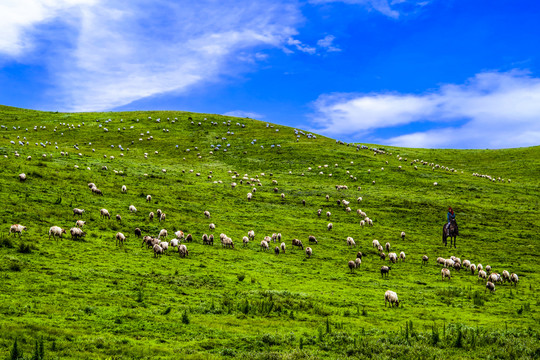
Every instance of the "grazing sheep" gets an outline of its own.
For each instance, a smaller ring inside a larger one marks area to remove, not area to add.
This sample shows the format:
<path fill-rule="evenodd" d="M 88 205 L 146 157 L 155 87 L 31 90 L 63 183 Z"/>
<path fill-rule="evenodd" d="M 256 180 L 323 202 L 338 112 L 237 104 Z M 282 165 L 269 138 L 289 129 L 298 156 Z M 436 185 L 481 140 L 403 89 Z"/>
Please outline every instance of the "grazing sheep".
<path fill-rule="evenodd" d="M 210 231 L 215 230 L 215 224 L 211 223 L 209 225 L 209 229 Z"/>
<path fill-rule="evenodd" d="M 248 193 L 247 196 L 248 201 L 250 201 L 252 198 L 252 193 Z"/>
<path fill-rule="evenodd" d="M 491 291 L 492 292 L 496 291 L 495 290 L 495 286 L 492 282 L 488 281 L 486 284 L 486 289 Z"/>
<path fill-rule="evenodd" d="M 105 218 L 106 216 L 109 220 L 111 217 L 110 213 L 106 209 L 102 208 L 101 210 L 100 208 L 100 218 Z"/>
<path fill-rule="evenodd" d="M 423 265 L 427 264 L 427 263 L 429 259 L 427 255 L 423 255 L 422 258 L 422 263 Z"/>
<path fill-rule="evenodd" d="M 330 197 L 329 196 L 327 193 L 326 198 L 327 202 L 328 201 Z"/>
<path fill-rule="evenodd" d="M 481 280 L 481 279 L 485 280 L 487 279 L 487 275 L 485 271 L 483 270 L 479 270 L 478 273 L 478 279 Z"/>
<path fill-rule="evenodd" d="M 115 236 L 116 242 L 116 244 L 117 246 L 119 241 L 123 246 L 124 241 L 126 241 L 126 239 L 125 235 L 120 232 L 117 232 Z"/>
<path fill-rule="evenodd" d="M 209 237 L 204 234 L 202 239 L 203 241 L 203 245 L 213 245 L 213 242 L 214 238 L 212 234 Z"/>
<path fill-rule="evenodd" d="M 331 224 L 330 222 L 327 226 L 328 230 L 332 230 L 333 226 L 332 222 Z"/>
<path fill-rule="evenodd" d="M 277 237 L 276 238 L 279 243 L 282 239 L 282 237 L 281 233 L 277 233 Z"/>
<path fill-rule="evenodd" d="M 178 252 L 180 257 L 184 258 L 188 256 L 189 254 L 188 250 L 187 249 L 186 245 L 182 244 L 178 246 Z"/>
<path fill-rule="evenodd" d="M 500 275 L 499 274 L 494 272 L 489 275 L 488 280 L 489 281 L 494 282 L 492 283 L 500 282 L 502 283 L 503 281 Z"/>
<path fill-rule="evenodd" d="M 292 244 L 293 248 L 295 246 L 301 247 L 302 251 L 304 249 L 303 245 L 301 241 L 302 240 L 296 239 L 292 239 Z"/>
<path fill-rule="evenodd" d="M 168 236 L 168 233 L 166 229 L 161 229 L 158 236 L 158 239 L 165 238 Z"/>
<path fill-rule="evenodd" d="M 346 242 L 347 240 L 347 246 L 354 247 L 356 247 L 356 244 L 353 238 L 351 237 L 347 237 Z"/>
<path fill-rule="evenodd" d="M 286 247 L 286 245 L 283 241 L 280 245 L 281 252 L 285 253 Z"/>
<path fill-rule="evenodd" d="M 162 247 L 163 251 L 163 252 L 167 252 L 169 244 L 168 242 L 161 242 L 159 245 Z"/>
<path fill-rule="evenodd" d="M 86 234 L 86 233 L 82 231 L 83 230 L 77 227 L 75 227 L 70 229 L 71 239 L 77 239 L 85 236 Z"/>
<path fill-rule="evenodd" d="M 320 217 L 322 212 L 322 209 L 318 209 L 317 212 L 317 216 Z"/>
<path fill-rule="evenodd" d="M 361 264 L 361 258 L 356 257 L 358 258 L 355 259 L 356 267 L 359 267 Z"/>
<path fill-rule="evenodd" d="M 356 268 L 356 262 L 352 260 L 351 260 L 349 261 L 348 262 L 348 266 L 351 271 L 352 274 Z"/>
<path fill-rule="evenodd" d="M 445 259 L 445 261 L 444 266 L 448 268 L 451 267 L 453 267 L 455 263 L 452 259 Z"/>
<path fill-rule="evenodd" d="M 88 183 L 88 187 L 91 189 L 97 186 L 95 184 L 91 182 L 92 183 Z"/>
<path fill-rule="evenodd" d="M 243 246 L 247 246 L 249 243 L 249 238 L 246 236 L 245 235 L 242 239 L 243 243 Z"/>
<path fill-rule="evenodd" d="M 491 266 L 490 265 L 486 265 L 486 272 L 489 274 L 491 271 Z"/>
<path fill-rule="evenodd" d="M 127 192 L 127 187 L 124 185 L 122 185 L 122 192 L 125 193 Z"/>
<path fill-rule="evenodd" d="M 85 221 L 81 220 L 77 220 L 76 222 L 76 226 L 80 228 L 82 228 L 86 223 Z"/>
<path fill-rule="evenodd" d="M 156 243 L 153 247 L 154 255 L 154 257 L 161 256 L 163 253 L 163 249 L 157 244 Z"/>
<path fill-rule="evenodd" d="M 117 214 L 116 216 L 116 220 L 119 221 L 121 221 L 122 220 L 121 215 Z"/>
<path fill-rule="evenodd" d="M 134 232 L 136 237 L 140 237 L 142 234 L 142 232 L 140 228 L 135 228 Z"/>
<path fill-rule="evenodd" d="M 363 253 L 359 251 L 356 256 L 357 258 L 362 259 L 363 254 L 361 254 Z"/>
<path fill-rule="evenodd" d="M 453 265 L 453 267 L 456 271 L 460 271 L 461 267 L 461 263 L 457 261 L 455 261 Z"/>
<path fill-rule="evenodd" d="M 255 233 L 254 230 L 250 230 L 249 232 L 248 230 L 248 235 L 249 239 L 253 241 L 255 237 Z"/>
<path fill-rule="evenodd" d="M 502 278 L 504 282 L 511 282 L 510 275 L 510 274 L 507 270 L 503 270 L 502 274 Z"/>
<path fill-rule="evenodd" d="M 517 274 L 513 273 L 512 273 L 510 277 L 511 282 L 516 286 L 517 286 L 518 281 L 519 283 L 519 278 Z"/>
<path fill-rule="evenodd" d="M 443 268 L 441 271 L 441 272 L 442 279 L 443 281 L 446 276 L 449 280 L 451 279 L 450 270 L 446 268 Z"/>
<path fill-rule="evenodd" d="M 328 211 L 326 214 L 326 215 L 329 219 L 331 216 L 331 212 Z"/>
<path fill-rule="evenodd" d="M 211 216 L 209 212 L 210 211 L 204 211 L 204 215 L 206 218 L 210 218 Z"/>
<path fill-rule="evenodd" d="M 22 173 L 20 174 L 19 175 L 19 179 L 22 183 L 23 182 L 27 179 L 26 174 Z"/>
<path fill-rule="evenodd" d="M 360 221 L 360 226 L 363 226 L 361 227 L 365 226 L 365 221 L 363 220 Z"/>
<path fill-rule="evenodd" d="M 302 200 L 303 207 L 304 206 L 306 205 L 306 201 L 304 200 Z"/>
<path fill-rule="evenodd" d="M 437 263 L 443 265 L 444 267 L 446 259 L 442 258 L 443 257 L 438 257 L 437 259 Z"/>
<path fill-rule="evenodd" d="M 397 262 L 397 254 L 395 253 L 390 253 L 389 252 L 388 257 L 390 261 L 390 262 L 395 263 Z"/>
<path fill-rule="evenodd" d="M 308 258 L 310 258 L 312 254 L 312 249 L 309 247 L 308 246 L 305 250 L 305 252 Z"/>
<path fill-rule="evenodd" d="M 479 264 L 476 266 L 478 270 L 483 270 L 483 268 L 482 264 Z"/>
<path fill-rule="evenodd" d="M 469 260 L 464 260 L 462 266 L 468 269 L 469 269 L 471 264 Z"/>
<path fill-rule="evenodd" d="M 385 250 L 388 252 L 391 248 L 391 246 L 389 242 L 388 241 L 385 245 Z"/>
<path fill-rule="evenodd" d="M 402 251 L 401 251 L 399 256 L 400 260 L 401 261 L 405 261 L 406 256 L 404 252 Z"/>
<path fill-rule="evenodd" d="M 382 245 L 379 244 L 377 248 L 378 251 L 380 252 L 384 251 L 384 247 L 383 249 Z"/>
<path fill-rule="evenodd" d="M 387 304 L 387 302 L 392 306 L 390 307 L 394 307 L 394 305 L 397 307 L 399 307 L 399 302 L 398 297 L 396 293 L 390 290 L 387 290 L 385 293 L 384 297 L 385 299 L 385 308 Z"/>
<path fill-rule="evenodd" d="M 149 215 L 149 220 L 153 220 L 154 218 L 154 212 L 150 212 Z"/>
<path fill-rule="evenodd" d="M 279 255 L 280 251 L 279 247 L 277 245 L 274 250 L 275 254 L 278 255 Z"/>
<path fill-rule="evenodd" d="M 469 268 L 471 272 L 472 275 L 474 275 L 476 269 L 476 265 L 474 264 L 470 264 Z"/>
<path fill-rule="evenodd" d="M 310 235 L 309 234 L 308 241 L 309 243 L 313 243 L 318 244 L 318 242 L 316 238 L 314 237 L 316 236 Z"/>
<path fill-rule="evenodd" d="M 405 232 L 402 231 L 401 234 L 401 238 L 404 239 L 406 235 Z"/>
<path fill-rule="evenodd" d="M 379 255 L 380 259 L 384 261 L 386 258 L 386 254 L 383 252 L 382 251 Z"/>
<path fill-rule="evenodd" d="M 192 242 L 193 240 L 192 234 L 190 232 L 186 237 L 185 241 L 188 242 Z"/>
<path fill-rule="evenodd" d="M 180 230 L 179 230 L 174 233 L 177 239 L 183 239 L 184 237 L 184 233 Z"/>
<path fill-rule="evenodd" d="M 156 212 L 157 217 L 160 218 L 162 213 L 161 209 L 157 209 Z"/>
<path fill-rule="evenodd" d="M 264 250 L 265 251 L 269 249 L 269 246 L 267 241 L 263 240 L 260 244 L 261 250 Z"/>
<path fill-rule="evenodd" d="M 161 221 L 165 221 L 166 215 L 165 213 L 161 213 L 160 217 L 159 218 L 160 223 Z"/>
<path fill-rule="evenodd" d="M 285 194 L 283 193 L 281 193 L 281 198 L 284 199 L 285 198 Z"/>
<path fill-rule="evenodd" d="M 147 195 L 146 198 L 146 200 L 147 202 L 151 202 L 152 198 L 152 196 L 151 195 Z"/>
<path fill-rule="evenodd" d="M 387 266 L 382 266 L 380 270 L 381 274 L 381 276 L 384 278 L 386 274 L 387 279 L 389 275 L 389 273 L 390 269 L 391 271 L 391 267 Z"/>
<path fill-rule="evenodd" d="M 271 238 L 273 242 L 276 242 L 277 238 L 277 234 L 275 233 L 273 233 Z"/>
<path fill-rule="evenodd" d="M 91 190 L 94 194 L 103 196 L 103 194 L 101 190 L 96 187 L 93 187 Z"/>
<path fill-rule="evenodd" d="M 380 242 L 379 244 L 378 239 L 377 241 L 376 239 L 372 241 L 372 247 L 377 248 L 380 246 Z"/>
<path fill-rule="evenodd" d="M 83 209 L 74 208 L 73 211 L 73 216 L 80 215 L 78 216 L 82 216 L 85 210 Z"/>
<path fill-rule="evenodd" d="M 49 230 L 49 241 L 52 235 L 54 240 L 58 236 L 61 240 L 62 238 L 62 234 L 66 234 L 66 230 L 61 228 L 57 226 L 52 226 Z"/>
<path fill-rule="evenodd" d="M 129 207 L 129 211 L 132 213 L 138 212 L 137 211 L 137 210 L 134 205 L 130 205 Z"/>
<path fill-rule="evenodd" d="M 227 237 L 225 237 L 222 241 L 222 246 L 234 249 L 234 244 L 231 238 Z"/>

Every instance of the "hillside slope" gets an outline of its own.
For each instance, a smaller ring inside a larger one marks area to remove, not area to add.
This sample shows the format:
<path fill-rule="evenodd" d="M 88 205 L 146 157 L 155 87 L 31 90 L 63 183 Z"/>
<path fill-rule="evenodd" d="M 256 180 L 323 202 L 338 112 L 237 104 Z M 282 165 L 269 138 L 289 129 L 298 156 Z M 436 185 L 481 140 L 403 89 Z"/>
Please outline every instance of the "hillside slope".
<path fill-rule="evenodd" d="M 0 357 L 10 353 L 15 337 L 28 353 L 35 339 L 44 338 L 48 355 L 63 358 L 208 358 L 230 356 L 254 358 L 437 357 L 534 357 L 539 355 L 537 294 L 539 249 L 540 147 L 499 150 L 434 150 L 346 144 L 276 124 L 217 115 L 170 111 L 107 113 L 57 113 L 0 107 L 0 194 L 3 204 L 0 214 Z M 495 293 L 485 293 L 485 282 L 466 270 L 452 271 L 452 279 L 443 281 L 436 257 L 452 257 L 519 274 L 519 285 L 497 284 Z M 164 227 L 172 240 L 175 230 L 193 234 L 187 259 L 172 250 L 158 259 L 133 233 L 138 226 L 144 235 L 156 236 Z M 442 244 L 441 235 L 448 205 L 455 209 L 460 229 L 456 250 Z M 389 278 L 381 278 L 380 267 L 388 264 L 371 245 L 373 240 L 391 244 L 391 252 L 407 254 L 405 261 L 392 264 Z M 260 251 L 260 241 L 274 233 L 281 233 L 287 251 L 275 256 L 273 241 L 269 251 Z M 74 208 L 84 209 L 85 240 L 70 240 L 69 229 L 75 226 Z M 384 292 L 394 290 L 401 300 L 399 308 L 384 307 Z M 49 240 L 48 229 L 55 224 L 68 230 L 61 241 Z M 314 250 L 310 259 L 290 242 L 295 237 Z M 21 237 L 7 234 L 12 223 L 28 227 Z M 225 233 L 234 241 L 234 249 L 222 248 L 218 234 Z M 346 265 L 362 251 L 362 265 L 352 273 Z M 150 220 L 148 215 L 160 208 L 166 215 L 165 221 Z M 363 210 L 374 226 L 361 226 L 357 209 Z M 118 231 L 128 236 L 126 244 L 117 247 L 114 237 Z M 217 236 L 213 246 L 202 245 L 203 233 Z M 257 237 L 244 247 L 241 239 L 252 229 Z M 94 182 L 104 196 L 94 195 L 87 185 Z M 100 208 L 109 209 L 112 219 L 100 219 Z M 348 248 L 346 237 L 354 237 L 357 247 Z M 308 244 L 308 235 L 315 235 L 319 244 Z M 337 200 L 349 200 L 351 213 Z M 428 254 L 429 264 L 422 266 L 421 257 Z M 27 181 L 19 181 L 19 173 L 27 174 Z M 347 190 L 337 190 L 335 185 L 347 185 Z M 471 174 L 490 175 L 495 181 Z M 138 209 L 134 214 L 128 210 L 130 204 Z"/>

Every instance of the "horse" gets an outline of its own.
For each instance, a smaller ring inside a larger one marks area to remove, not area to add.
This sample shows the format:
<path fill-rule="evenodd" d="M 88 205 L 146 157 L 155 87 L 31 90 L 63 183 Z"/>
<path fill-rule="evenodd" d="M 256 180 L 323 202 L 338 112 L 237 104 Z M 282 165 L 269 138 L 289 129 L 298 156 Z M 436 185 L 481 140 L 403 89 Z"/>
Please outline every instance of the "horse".
<path fill-rule="evenodd" d="M 457 224 L 455 220 L 451 220 L 449 225 L 445 224 L 443 227 L 443 235 L 442 240 L 446 247 L 447 245 L 447 238 L 449 237 L 451 241 L 451 247 L 452 245 L 452 241 L 454 245 L 454 248 L 458 248 L 456 246 L 456 238 L 458 234 L 458 228 Z"/>

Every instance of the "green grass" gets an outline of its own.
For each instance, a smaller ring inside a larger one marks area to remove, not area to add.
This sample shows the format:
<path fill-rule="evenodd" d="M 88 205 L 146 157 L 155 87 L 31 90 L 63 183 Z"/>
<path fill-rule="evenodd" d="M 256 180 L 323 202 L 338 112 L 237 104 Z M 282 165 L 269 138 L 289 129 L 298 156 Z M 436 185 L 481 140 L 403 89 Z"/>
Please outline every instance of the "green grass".
<path fill-rule="evenodd" d="M 538 358 L 540 354 L 538 298 L 540 147 L 498 150 L 429 150 L 366 145 L 385 149 L 384 156 L 321 136 L 313 140 L 301 135 L 298 142 L 292 128 L 253 120 L 184 112 L 56 113 L 0 107 L 0 173 L 0 357 L 9 357 L 17 338 L 17 347 L 29 357 L 43 338 L 45 358 L 172 358 L 203 359 L 244 357 L 249 359 L 440 358 Z M 498 284 L 494 294 L 485 292 L 485 284 L 465 271 L 452 272 L 452 280 L 442 282 L 436 258 L 454 256 L 487 266 L 500 273 L 505 269 L 520 276 L 518 287 Z M 182 260 L 174 251 L 156 259 L 133 234 L 135 226 L 156 237 L 161 228 L 193 234 L 195 242 L 187 244 L 190 256 Z M 407 261 L 393 265 L 388 279 L 382 279 L 379 270 L 384 263 L 370 244 L 373 239 L 391 243 L 393 252 L 405 251 Z M 460 227 L 457 250 L 445 247 L 440 239 L 448 205 L 455 209 Z M 73 207 L 85 208 L 85 240 L 70 241 L 69 228 L 74 226 Z M 288 250 L 283 254 L 260 251 L 260 240 L 280 231 Z M 254 186 L 239 183 L 243 174 L 262 180 L 250 203 L 245 196 Z M 384 291 L 395 290 L 401 302 L 399 308 L 384 308 Z M 202 246 L 201 237 L 211 222 L 216 225 L 214 246 Z M 48 228 L 56 224 L 68 230 L 62 241 L 48 240 Z M 356 209 L 361 208 L 374 221 L 374 227 L 360 227 Z M 364 253 L 361 267 L 351 274 L 346 263 L 356 257 L 357 250 Z M 293 237 L 314 249 L 309 260 L 303 251 L 291 247 Z M 11 223 L 29 227 L 21 238 L 7 235 Z M 225 233 L 235 241 L 235 250 L 221 248 L 218 234 Z M 148 213 L 160 208 L 168 215 L 164 223 L 148 220 Z M 417 163 L 410 165 L 414 158 L 452 168 L 453 172 Z M 114 236 L 119 230 L 128 236 L 125 246 L 116 247 Z M 256 240 L 243 248 L 242 236 L 255 229 Z M 86 184 L 93 181 L 105 196 L 93 195 Z M 338 198 L 350 201 L 351 214 L 335 203 Z M 504 178 L 505 182 L 472 176 L 473 172 Z M 99 208 L 109 209 L 113 219 L 100 220 Z M 353 236 L 358 247 L 346 248 L 346 236 Z M 230 148 L 210 154 L 210 144 Z M 307 244 L 310 233 L 316 236 L 320 244 Z M 427 267 L 420 263 L 423 254 L 430 256 Z M 33 144 L 47 141 L 53 144 L 45 148 Z M 335 185 L 348 185 L 348 190 L 337 191 Z M 26 182 L 19 182 L 19 173 L 28 175 Z M 30 145 L 17 145 L 25 136 Z M 116 214 L 122 214 L 122 222 L 113 220 Z M 131 203 L 139 212 L 129 213 Z M 330 222 L 323 214 L 332 212 Z M 76 125 L 71 130 L 62 123 Z M 151 193 L 151 204 L 144 198 Z M 203 217 L 206 209 L 212 218 Z"/>

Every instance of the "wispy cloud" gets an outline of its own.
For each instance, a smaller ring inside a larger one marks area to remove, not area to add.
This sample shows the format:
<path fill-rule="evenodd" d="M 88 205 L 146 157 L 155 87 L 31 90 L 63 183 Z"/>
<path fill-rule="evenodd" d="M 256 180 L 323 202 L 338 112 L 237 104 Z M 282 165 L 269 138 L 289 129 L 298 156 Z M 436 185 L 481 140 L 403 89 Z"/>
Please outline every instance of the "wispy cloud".
<path fill-rule="evenodd" d="M 294 47 L 298 50 L 309 54 L 315 54 L 316 52 L 316 48 L 303 43 L 299 40 L 291 37 L 287 40 L 287 45 L 289 45 Z"/>
<path fill-rule="evenodd" d="M 2 0 L 0 3 L 0 22 L 1 26 L 0 45 L 0 53 L 12 57 L 18 57 L 22 55 L 33 48 L 35 44 L 35 27 L 45 22 L 50 22 L 75 11 L 78 7 L 82 6 L 95 4 L 97 0 Z"/>
<path fill-rule="evenodd" d="M 430 122 L 439 128 L 379 140 L 389 145 L 416 147 L 498 148 L 536 145 L 540 144 L 540 80 L 520 71 L 515 70 L 508 72 L 486 72 L 478 74 L 461 85 L 450 84 L 441 86 L 437 91 L 423 94 L 378 93 L 364 94 L 335 94 L 321 95 L 314 104 L 316 110 L 315 123 L 321 132 L 333 136 L 353 135 L 366 136 L 378 129 L 423 122 Z"/>
<path fill-rule="evenodd" d="M 265 116 L 254 112 L 253 112 L 238 110 L 233 110 L 235 111 L 230 111 L 223 114 L 223 115 L 227 116 L 247 118 L 257 119 L 261 119 Z"/>
<path fill-rule="evenodd" d="M 391 5 L 394 5 L 394 3 L 391 4 L 388 0 L 310 0 L 309 2 L 313 4 L 338 3 L 338 2 L 347 4 L 356 5 L 361 5 L 371 10 L 371 9 L 379 12 L 389 17 L 398 19 L 400 14 L 397 10 L 394 10 Z"/>
<path fill-rule="evenodd" d="M 334 39 L 335 41 L 335 36 L 331 35 L 327 35 L 322 39 L 318 40 L 317 45 L 321 48 L 326 49 L 326 51 L 331 52 L 337 52 L 341 51 L 341 49 L 333 44 Z"/>
<path fill-rule="evenodd" d="M 54 48 L 55 56 L 47 65 L 57 83 L 53 91 L 59 100 L 58 106 L 64 110 L 83 111 L 95 111 L 111 109 L 145 97 L 168 92 L 182 92 L 197 84 L 214 81 L 224 75 L 232 75 L 246 70 L 246 61 L 257 62 L 265 59 L 264 49 L 280 48 L 298 32 L 294 29 L 302 17 L 296 5 L 267 0 L 254 2 L 246 0 L 225 3 L 208 0 L 195 2 L 187 1 L 149 1 L 59 0 L 37 0 L 37 15 L 25 20 L 8 22 L 10 30 L 13 34 L 11 42 L 0 43 L 0 52 L 12 56 L 31 48 L 31 42 L 27 44 L 24 39 L 30 39 L 35 25 L 49 21 L 61 22 L 65 17 L 71 20 L 62 23 L 55 32 L 51 32 L 47 41 L 64 47 Z M 3 2 L 0 9 L 0 16 L 8 18 L 13 13 Z M 14 5 L 17 15 L 24 10 L 18 5 Z M 68 33 L 71 43 L 62 42 Z"/>

